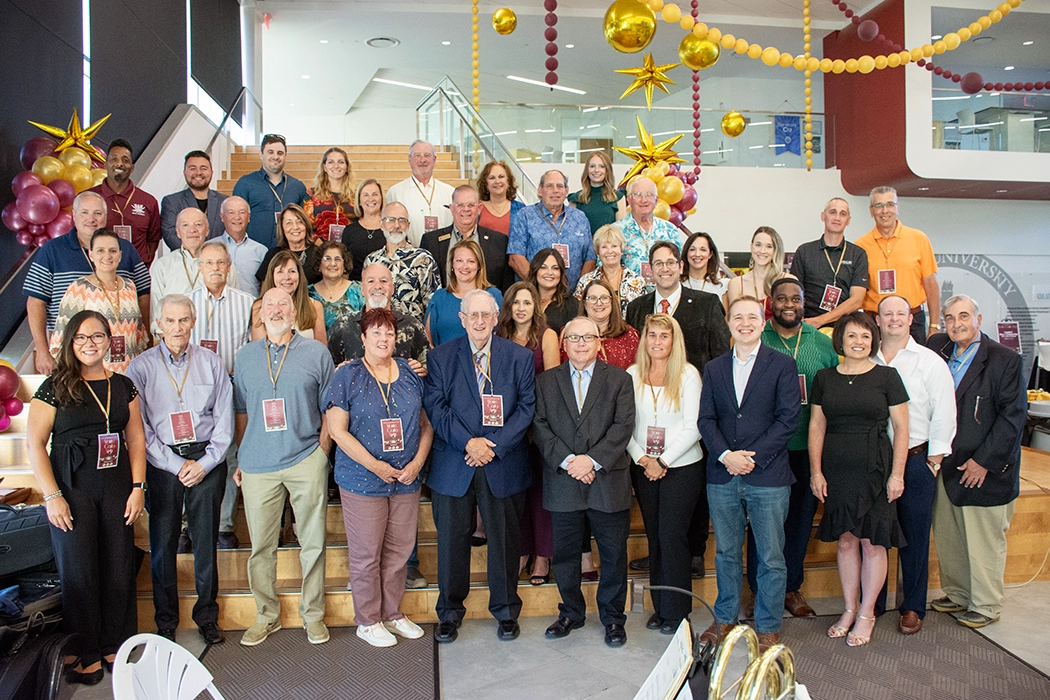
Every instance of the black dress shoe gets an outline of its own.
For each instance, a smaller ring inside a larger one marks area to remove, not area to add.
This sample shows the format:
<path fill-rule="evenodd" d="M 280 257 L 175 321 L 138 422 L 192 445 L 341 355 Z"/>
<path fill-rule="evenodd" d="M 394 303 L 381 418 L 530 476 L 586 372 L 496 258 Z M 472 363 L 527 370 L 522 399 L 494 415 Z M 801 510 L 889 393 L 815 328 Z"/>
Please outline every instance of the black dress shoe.
<path fill-rule="evenodd" d="M 165 638 L 173 642 L 177 641 L 176 640 L 176 632 L 175 628 L 161 628 L 157 630 L 157 635 Z"/>
<path fill-rule="evenodd" d="M 180 533 L 177 546 L 177 554 L 181 554 L 192 553 L 192 543 L 189 537 L 187 529 L 183 529 Z"/>
<path fill-rule="evenodd" d="M 620 647 L 626 644 L 627 638 L 626 632 L 624 626 L 619 624 L 610 624 L 605 626 L 605 642 L 607 646 L 614 647 Z"/>
<path fill-rule="evenodd" d="M 649 619 L 646 624 L 647 629 L 654 630 L 661 629 L 664 624 L 664 619 L 660 617 L 658 613 L 654 613 Z"/>
<path fill-rule="evenodd" d="M 101 682 L 104 676 L 104 672 L 101 667 L 95 671 L 88 673 L 78 672 L 72 669 L 68 669 L 66 674 L 68 683 L 77 683 L 85 685 L 95 685 Z"/>
<path fill-rule="evenodd" d="M 706 573 L 704 557 L 702 556 L 694 556 L 691 560 L 691 577 L 694 579 L 701 579 L 705 577 Z"/>
<path fill-rule="evenodd" d="M 584 626 L 584 621 L 574 622 L 565 617 L 559 617 L 556 622 L 549 626 L 545 633 L 545 637 L 553 639 L 558 638 L 562 638 L 570 634 L 572 630 L 580 628 Z"/>
<path fill-rule="evenodd" d="M 665 620 L 660 628 L 660 633 L 667 635 L 672 635 L 676 633 L 680 625 L 680 621 L 669 620 Z"/>
<path fill-rule="evenodd" d="M 216 623 L 212 622 L 201 626 L 198 628 L 201 636 L 208 645 L 216 645 L 225 642 L 225 636 L 223 631 Z"/>
<path fill-rule="evenodd" d="M 458 633 L 459 622 L 451 621 L 441 621 L 435 635 L 435 640 L 440 643 L 450 643 L 456 640 Z"/>
<path fill-rule="evenodd" d="M 104 670 L 112 674 L 114 665 L 114 661 L 109 661 L 103 658 L 101 662 Z"/>
<path fill-rule="evenodd" d="M 219 532 L 217 540 L 217 549 L 225 550 L 238 548 L 239 544 L 239 540 L 234 531 L 225 531 L 223 532 Z"/>
<path fill-rule="evenodd" d="M 503 620 L 498 623 L 497 635 L 500 640 L 509 641 L 517 638 L 520 633 L 520 628 L 517 620 L 509 620 Z"/>
<path fill-rule="evenodd" d="M 649 556 L 629 561 L 629 570 L 648 572 L 650 567 Z"/>

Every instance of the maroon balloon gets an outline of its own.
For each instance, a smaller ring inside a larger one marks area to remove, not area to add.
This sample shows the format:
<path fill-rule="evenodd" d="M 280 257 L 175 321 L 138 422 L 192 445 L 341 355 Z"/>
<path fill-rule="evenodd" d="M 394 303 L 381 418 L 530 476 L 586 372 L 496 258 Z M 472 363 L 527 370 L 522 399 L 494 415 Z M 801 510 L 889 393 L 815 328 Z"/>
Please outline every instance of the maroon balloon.
<path fill-rule="evenodd" d="M 668 220 L 672 224 L 676 227 L 680 226 L 683 223 L 684 219 L 683 213 L 676 208 L 672 207 L 670 210 L 670 214 Z"/>
<path fill-rule="evenodd" d="M 697 179 L 696 174 L 692 172 L 688 172 L 686 179 L 688 184 L 694 185 Z"/>
<path fill-rule="evenodd" d="M 547 55 L 552 57 L 558 54 L 558 45 L 554 42 L 546 44 L 545 51 Z"/>
<path fill-rule="evenodd" d="M 855 16 L 854 11 L 850 9 L 846 9 L 844 12 L 846 18 L 851 19 Z"/>
<path fill-rule="evenodd" d="M 73 228 L 73 218 L 71 213 L 63 210 L 59 212 L 57 216 L 52 221 L 45 225 L 48 237 L 53 239 L 71 231 Z"/>
<path fill-rule="evenodd" d="M 550 58 L 546 59 L 545 66 L 548 71 L 556 71 L 559 65 L 559 63 L 557 59 L 553 57 L 548 57 Z"/>
<path fill-rule="evenodd" d="M 25 406 L 22 400 L 14 396 L 13 396 L 3 401 L 3 406 L 7 416 L 16 416 L 20 414 Z"/>
<path fill-rule="evenodd" d="M 60 208 L 65 208 L 71 206 L 76 196 L 76 191 L 74 187 L 69 181 L 61 179 L 57 179 L 50 182 L 47 187 L 56 193 L 59 199 Z"/>
<path fill-rule="evenodd" d="M 544 4 L 544 8 L 549 12 L 554 12 L 557 8 L 557 0 L 545 0 Z"/>
<path fill-rule="evenodd" d="M 1029 91 L 1033 90 L 1035 86 L 1036 85 L 1032 82 L 1026 82 L 1024 85 L 1024 90 Z"/>
<path fill-rule="evenodd" d="M 29 140 L 24 144 L 20 152 L 20 161 L 24 170 L 31 170 L 33 165 L 38 158 L 55 154 L 54 148 L 59 143 L 50 137 L 38 137 Z"/>
<path fill-rule="evenodd" d="M 695 175 L 692 173 L 687 173 L 686 181 L 688 185 L 685 189 L 682 197 L 676 205 L 681 211 L 685 212 L 692 208 L 697 203 L 697 194 L 692 185 L 695 180 Z M 692 176 L 692 182 L 690 182 L 690 176 Z"/>
<path fill-rule="evenodd" d="M 4 415 L 0 417 L 0 431 L 4 431 L 8 429 L 11 425 L 11 421 L 10 417 Z"/>
<path fill-rule="evenodd" d="M 557 84 L 558 80 L 558 75 L 554 72 L 548 72 L 545 78 L 545 82 L 549 85 L 553 85 Z"/>
<path fill-rule="evenodd" d="M 862 21 L 860 16 L 855 14 L 850 18 L 851 22 L 855 25 L 859 25 Z"/>
<path fill-rule="evenodd" d="M 47 243 L 50 240 L 45 230 L 43 234 L 34 237 L 33 241 L 33 245 L 37 247 L 41 247 Z"/>
<path fill-rule="evenodd" d="M 0 399 L 7 399 L 14 396 L 17 392 L 19 385 L 19 378 L 17 372 L 11 368 L 5 365 L 0 365 Z"/>
<path fill-rule="evenodd" d="M 677 164 L 669 164 L 669 169 L 667 175 L 676 175 L 679 171 Z"/>
<path fill-rule="evenodd" d="M 28 246 L 32 245 L 34 241 L 34 236 L 27 231 L 23 230 L 16 233 L 16 240 L 19 245 Z"/>
<path fill-rule="evenodd" d="M 33 224 L 31 223 L 27 225 L 25 230 L 27 231 L 36 238 L 46 235 L 47 230 L 46 225 L 42 224 Z"/>
<path fill-rule="evenodd" d="M 11 186 L 13 194 L 17 197 L 20 192 L 26 187 L 33 185 L 42 185 L 42 180 L 36 174 L 30 171 L 23 171 L 18 173 L 13 177 Z"/>
<path fill-rule="evenodd" d="M 993 85 L 993 90 L 999 92 L 997 91 L 1002 91 L 1004 88 L 1004 84 L 1000 82 L 998 82 Z"/>
<path fill-rule="evenodd" d="M 951 78 L 952 82 L 956 83 L 960 83 L 962 78 L 962 76 L 957 73 L 954 73 Z"/>
<path fill-rule="evenodd" d="M 544 36 L 548 42 L 552 42 L 556 40 L 558 36 L 557 30 L 553 27 L 549 27 L 545 29 Z"/>
<path fill-rule="evenodd" d="M 16 233 L 24 230 L 28 223 L 17 210 L 16 202 L 12 202 L 4 207 L 0 216 L 5 227 L 11 231 Z"/>
<path fill-rule="evenodd" d="M 556 14 L 550 11 L 545 17 L 545 23 L 549 26 L 553 26 L 557 24 L 558 19 Z"/>
<path fill-rule="evenodd" d="M 18 211 L 29 223 L 42 225 L 51 221 L 58 213 L 61 208 L 58 195 L 48 187 L 41 185 L 30 185 L 21 191 L 16 200 Z"/>

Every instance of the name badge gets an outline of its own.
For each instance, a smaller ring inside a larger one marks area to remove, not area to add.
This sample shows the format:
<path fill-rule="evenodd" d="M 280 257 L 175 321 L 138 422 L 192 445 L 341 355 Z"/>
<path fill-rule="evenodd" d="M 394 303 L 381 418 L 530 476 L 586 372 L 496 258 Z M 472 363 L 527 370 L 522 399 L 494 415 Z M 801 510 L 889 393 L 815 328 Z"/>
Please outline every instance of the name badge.
<path fill-rule="evenodd" d="M 106 469 L 114 468 L 118 466 L 120 446 L 120 438 L 119 433 L 108 433 L 98 435 L 98 456 L 97 469 L 101 470 Z"/>
<path fill-rule="evenodd" d="M 218 354 L 218 339 L 200 339 L 200 346 L 214 353 Z"/>
<path fill-rule="evenodd" d="M 646 455 L 652 457 L 660 457 L 663 453 L 665 448 L 666 428 L 655 426 L 647 426 L 646 439 Z"/>
<path fill-rule="evenodd" d="M 278 399 L 263 400 L 263 407 L 264 427 L 266 432 L 286 431 L 287 427 L 284 398 L 276 398 Z"/>
<path fill-rule="evenodd" d="M 132 229 L 130 225 L 116 225 L 112 227 L 119 238 L 131 242 L 132 238 Z"/>
<path fill-rule="evenodd" d="M 196 442 L 195 430 L 192 415 L 190 411 L 183 411 L 169 414 L 169 421 L 175 444 Z"/>
<path fill-rule="evenodd" d="M 835 286 L 830 285 L 826 285 L 823 295 L 818 308 L 826 311 L 830 311 L 836 308 L 840 302 L 842 293 L 841 289 Z"/>
<path fill-rule="evenodd" d="M 110 362 L 115 363 L 121 363 L 125 361 L 126 357 L 126 340 L 124 336 L 121 335 L 111 336 L 109 354 Z"/>
<path fill-rule="evenodd" d="M 428 232 L 439 228 L 439 221 L 437 216 L 431 216 L 424 216 L 424 229 Z"/>
<path fill-rule="evenodd" d="M 275 225 L 279 225 L 280 221 L 280 211 L 275 211 L 274 214 Z"/>
<path fill-rule="evenodd" d="M 482 397 L 483 421 L 483 426 L 491 426 L 500 427 L 504 425 L 503 408 L 502 395 L 483 394 Z"/>
<path fill-rule="evenodd" d="M 885 269 L 877 271 L 878 279 L 878 290 L 880 294 L 889 294 L 896 293 L 896 280 L 895 282 L 896 272 L 894 269 Z"/>
<path fill-rule="evenodd" d="M 330 241 L 341 241 L 342 235 L 346 225 L 336 224 L 332 224 L 329 226 L 327 240 Z"/>
<path fill-rule="evenodd" d="M 569 248 L 567 244 L 555 243 L 551 247 L 561 255 L 567 269 L 571 267 Z"/>
<path fill-rule="evenodd" d="M 444 234 L 446 235 L 439 236 L 438 240 L 439 242 L 443 242 L 451 239 L 451 234 Z"/>
<path fill-rule="evenodd" d="M 383 452 L 401 452 L 404 448 L 402 423 L 400 418 L 391 418 L 389 419 L 381 419 L 382 448 Z"/>
<path fill-rule="evenodd" d="M 647 285 L 655 284 L 655 280 L 653 276 L 651 264 L 647 261 L 643 261 L 640 265 L 640 273 Z"/>
<path fill-rule="evenodd" d="M 801 405 L 808 405 L 808 398 L 806 384 L 806 378 L 805 374 L 798 374 L 801 399 Z"/>

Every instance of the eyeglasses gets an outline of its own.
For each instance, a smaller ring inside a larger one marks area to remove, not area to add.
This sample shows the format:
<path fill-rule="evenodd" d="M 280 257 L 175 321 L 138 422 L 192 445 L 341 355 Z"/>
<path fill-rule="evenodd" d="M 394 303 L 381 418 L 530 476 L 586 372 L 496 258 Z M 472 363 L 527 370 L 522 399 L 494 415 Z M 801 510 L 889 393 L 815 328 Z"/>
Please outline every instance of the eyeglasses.
<path fill-rule="evenodd" d="M 322 258 L 322 261 L 326 263 L 335 262 L 342 262 L 345 260 L 340 256 L 329 256 L 327 255 Z"/>
<path fill-rule="evenodd" d="M 877 210 L 875 211 L 880 211 L 884 209 L 894 209 L 898 206 L 898 202 L 884 202 L 882 203 L 876 203 L 871 205 L 871 208 Z"/>
<path fill-rule="evenodd" d="M 678 267 L 680 263 L 679 261 L 671 260 L 665 261 L 657 261 L 650 264 L 655 269 L 670 269 Z"/>
<path fill-rule="evenodd" d="M 597 340 L 598 336 L 593 334 L 570 334 L 565 336 L 565 340 L 571 343 L 581 342 L 581 340 L 587 343 L 591 343 Z"/>
<path fill-rule="evenodd" d="M 221 268 L 226 267 L 230 264 L 229 261 L 223 260 L 219 260 L 215 261 L 200 261 L 200 267 L 205 268 Z"/>
<path fill-rule="evenodd" d="M 646 192 L 644 193 L 630 193 L 630 197 L 641 200 L 645 201 L 646 200 L 654 199 L 658 196 L 655 194 Z"/>
<path fill-rule="evenodd" d="M 593 296 L 589 295 L 584 297 L 584 301 L 588 303 L 599 304 L 604 304 L 610 302 L 612 297 L 608 295 L 598 296 Z"/>
<path fill-rule="evenodd" d="M 110 337 L 103 333 L 96 333 L 91 335 L 78 334 L 74 335 L 73 340 L 74 345 L 79 347 L 85 345 L 90 340 L 92 344 L 97 346 L 103 344 Z"/>
<path fill-rule="evenodd" d="M 410 224 L 410 220 L 408 218 L 400 217 L 382 217 L 381 220 L 382 223 L 396 223 L 401 226 L 407 226 Z"/>
<path fill-rule="evenodd" d="M 479 319 L 487 321 L 497 317 L 499 315 L 495 312 L 460 312 L 460 315 L 472 322 Z"/>

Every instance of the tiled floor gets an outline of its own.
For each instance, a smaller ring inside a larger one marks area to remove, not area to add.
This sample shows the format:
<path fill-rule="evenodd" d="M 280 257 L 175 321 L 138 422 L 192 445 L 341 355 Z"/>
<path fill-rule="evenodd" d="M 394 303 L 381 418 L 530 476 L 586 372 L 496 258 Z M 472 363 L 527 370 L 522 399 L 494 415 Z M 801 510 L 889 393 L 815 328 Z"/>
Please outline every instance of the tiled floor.
<path fill-rule="evenodd" d="M 521 636 L 513 642 L 497 641 L 494 622 L 490 620 L 469 620 L 464 623 L 456 642 L 440 647 L 441 700 L 478 700 L 497 697 L 503 700 L 557 698 L 561 700 L 628 700 L 632 698 L 668 644 L 670 638 L 644 628 L 648 614 L 630 614 L 627 625 L 628 643 L 621 649 L 609 649 L 603 642 L 603 628 L 594 615 L 584 627 L 559 640 L 545 640 L 543 632 L 554 618 L 521 618 Z M 1045 674 L 1050 675 L 1050 647 L 1045 643 L 1046 629 L 1050 628 L 1050 582 L 1037 582 L 1007 591 L 1002 620 L 980 631 L 987 637 Z M 98 687 L 77 689 L 73 700 L 104 700 L 112 697 L 109 676 Z M 842 611 L 841 599 L 810 600 L 819 615 L 829 615 Z M 202 651 L 203 644 L 195 631 L 179 632 L 179 641 L 196 655 Z M 896 625 L 896 616 L 891 612 L 877 624 Z M 707 617 L 696 613 L 696 625 L 706 627 Z M 240 635 L 234 631 L 228 643 L 236 643 Z M 931 591 L 930 598 L 940 596 L 940 591 Z"/>

